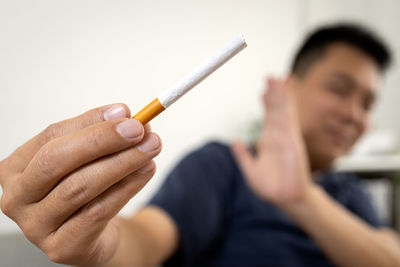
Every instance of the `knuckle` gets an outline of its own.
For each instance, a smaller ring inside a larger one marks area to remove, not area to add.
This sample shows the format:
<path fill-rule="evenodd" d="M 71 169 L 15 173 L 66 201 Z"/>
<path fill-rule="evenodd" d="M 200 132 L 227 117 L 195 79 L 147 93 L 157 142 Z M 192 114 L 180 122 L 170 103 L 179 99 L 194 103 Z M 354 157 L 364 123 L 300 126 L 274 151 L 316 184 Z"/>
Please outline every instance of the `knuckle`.
<path fill-rule="evenodd" d="M 87 140 L 88 143 L 92 144 L 97 147 L 101 147 L 104 143 L 105 137 L 106 134 L 102 128 L 97 127 L 93 127 L 93 128 L 89 133 Z"/>
<path fill-rule="evenodd" d="M 69 260 L 69 256 L 62 252 L 62 250 L 51 248 L 44 250 L 45 254 L 46 254 L 50 261 L 60 264 L 67 264 Z"/>
<path fill-rule="evenodd" d="M 113 167 L 114 166 L 116 167 L 114 168 L 125 169 L 122 167 L 125 167 L 126 163 L 125 157 L 124 153 L 118 153 L 111 157 Z"/>
<path fill-rule="evenodd" d="M 70 264 L 78 262 L 88 258 L 89 248 L 80 246 L 76 246 L 65 240 L 65 236 L 58 236 L 53 234 L 44 239 L 39 246 L 39 247 L 46 255 L 51 261 L 60 264 L 70 265 Z"/>
<path fill-rule="evenodd" d="M 70 258 L 62 248 L 66 246 L 63 243 L 52 237 L 55 237 L 50 235 L 47 239 L 42 242 L 39 246 L 42 250 L 52 262 L 59 263 L 59 264 L 68 263 L 69 258 Z"/>
<path fill-rule="evenodd" d="M 64 263 L 65 259 L 66 258 L 62 256 L 62 254 L 57 251 L 53 250 L 52 250 L 45 252 L 49 260 L 55 263 L 61 264 Z"/>
<path fill-rule="evenodd" d="M 38 171 L 42 174 L 48 177 L 49 177 L 53 176 L 57 167 L 57 158 L 54 151 L 48 147 L 44 145 L 38 152 L 36 156 L 36 166 Z"/>
<path fill-rule="evenodd" d="M 57 196 L 57 198 L 61 200 L 62 202 L 67 203 L 72 201 L 75 202 L 80 202 L 84 201 L 88 199 L 88 187 L 89 189 L 88 183 L 84 180 L 86 179 L 81 179 L 77 182 L 70 179 L 66 179 L 65 181 L 66 185 L 64 190 L 59 190 Z"/>
<path fill-rule="evenodd" d="M 60 128 L 61 128 L 59 123 L 54 123 L 52 124 L 51 124 L 42 132 L 41 137 L 41 144 L 43 145 L 54 139 L 60 135 Z"/>
<path fill-rule="evenodd" d="M 12 197 L 8 194 L 4 192 L 1 198 L 1 204 L 0 202 L 2 212 L 9 217 L 13 216 L 12 215 L 12 211 L 15 210 L 16 204 L 15 198 Z"/>
<path fill-rule="evenodd" d="M 109 215 L 108 208 L 100 201 L 96 201 L 89 206 L 87 207 L 85 217 L 89 222 L 97 222 L 107 220 Z"/>

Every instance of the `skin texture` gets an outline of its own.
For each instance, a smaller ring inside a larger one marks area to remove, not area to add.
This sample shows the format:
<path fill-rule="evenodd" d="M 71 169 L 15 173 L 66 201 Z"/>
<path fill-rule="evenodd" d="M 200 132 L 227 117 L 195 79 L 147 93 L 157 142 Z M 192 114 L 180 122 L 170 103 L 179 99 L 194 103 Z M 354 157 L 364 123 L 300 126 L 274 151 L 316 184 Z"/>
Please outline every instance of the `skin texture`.
<path fill-rule="evenodd" d="M 120 220 L 115 216 L 119 211 L 147 182 L 155 173 L 155 165 L 152 160 L 161 150 L 160 138 L 152 132 L 149 126 L 144 128 L 139 121 L 133 119 L 129 120 L 130 113 L 126 105 L 114 105 L 94 109 L 74 118 L 51 125 L 41 133 L 16 150 L 13 154 L 0 163 L 0 180 L 3 191 L 1 202 L 1 210 L 19 225 L 29 240 L 43 250 L 51 260 L 61 263 L 74 264 L 88 264 L 108 261 L 116 251 L 119 240 Z M 111 110 L 117 111 L 106 115 Z M 122 129 L 128 130 L 122 134 Z M 136 135 L 128 137 L 129 133 Z M 110 116 L 112 120 L 105 120 Z M 153 148 L 149 149 L 152 142 Z"/>
<path fill-rule="evenodd" d="M 83 266 L 156 266 L 175 252 L 179 245 L 179 235 L 175 222 L 165 212 L 156 207 L 148 206 L 129 218 L 120 218 L 115 216 L 126 202 L 137 193 L 154 174 L 155 166 L 151 159 L 161 151 L 161 141 L 152 151 L 144 152 L 139 147 L 153 135 L 149 127 L 131 125 L 130 129 L 136 129 L 139 133 L 135 138 L 126 138 L 121 135 L 118 126 L 130 116 L 127 106 L 122 106 L 125 112 L 115 112 L 113 116 L 106 115 L 110 105 L 90 111 L 78 117 L 52 125 L 18 149 L 9 157 L 0 162 L 0 180 L 3 190 L 1 208 L 4 213 L 17 222 L 28 238 L 45 252 L 50 259 L 59 263 Z M 298 77 L 293 75 L 284 80 L 268 79 L 263 97 L 266 115 L 256 158 L 242 142 L 232 144 L 232 151 L 249 185 L 257 195 L 266 201 L 272 202 L 289 215 L 321 248 L 330 259 L 339 266 L 400 266 L 400 248 L 397 236 L 389 230 L 372 228 L 339 205 L 314 183 L 313 178 L 332 163 L 335 158 L 347 152 L 368 127 L 369 113 L 380 77 L 375 64 L 369 56 L 350 46 L 338 42 L 327 47 L 324 56 L 312 65 L 304 76 Z"/>

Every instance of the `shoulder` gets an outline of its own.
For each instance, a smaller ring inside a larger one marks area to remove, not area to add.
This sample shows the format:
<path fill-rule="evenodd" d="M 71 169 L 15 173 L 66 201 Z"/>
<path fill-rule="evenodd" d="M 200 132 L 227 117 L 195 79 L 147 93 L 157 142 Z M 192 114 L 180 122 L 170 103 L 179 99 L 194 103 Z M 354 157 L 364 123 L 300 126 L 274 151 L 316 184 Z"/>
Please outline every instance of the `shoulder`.
<path fill-rule="evenodd" d="M 192 167 L 196 166 L 199 167 L 210 167 L 213 169 L 224 170 L 222 169 L 228 170 L 235 166 L 235 162 L 232 156 L 229 145 L 221 142 L 216 141 L 212 141 L 207 143 L 201 147 L 191 152 L 184 157 L 178 165 L 189 165 Z"/>
<path fill-rule="evenodd" d="M 362 182 L 360 180 L 356 175 L 349 173 L 329 172 L 325 172 L 320 180 L 320 184 L 330 193 L 334 193 L 338 194 L 340 193 L 344 193 L 350 190 L 359 190 L 364 191 Z"/>
<path fill-rule="evenodd" d="M 204 195 L 207 195 L 209 201 L 213 198 L 218 199 L 225 195 L 229 194 L 235 172 L 232 170 L 234 166 L 231 161 L 231 156 L 229 147 L 221 142 L 209 142 L 201 147 L 192 151 L 182 158 L 172 169 L 166 177 L 161 188 L 156 195 L 156 198 L 172 198 L 176 200 L 198 199 L 192 203 L 194 203 L 200 199 L 205 202 Z"/>
<path fill-rule="evenodd" d="M 204 157 L 214 159 L 225 159 L 230 156 L 230 149 L 228 145 L 222 142 L 216 141 L 212 141 L 205 144 L 201 147 L 191 153 L 191 155 L 202 157 Z"/>
<path fill-rule="evenodd" d="M 173 167 L 166 179 L 167 183 L 173 183 L 180 187 L 184 186 L 187 190 L 188 186 L 200 188 L 207 188 L 212 187 L 212 190 L 216 190 L 225 191 L 229 189 L 237 174 L 237 166 L 233 158 L 228 145 L 221 142 L 212 141 L 198 148 L 187 154 Z"/>
<path fill-rule="evenodd" d="M 345 193 L 350 196 L 354 196 L 356 197 L 360 195 L 361 195 L 368 198 L 370 197 L 368 192 L 366 189 L 365 185 L 357 175 L 350 173 L 332 173 L 334 183 Z"/>
<path fill-rule="evenodd" d="M 355 175 L 350 173 L 345 173 L 329 172 L 324 175 L 320 182 L 321 185 L 325 190 L 328 193 L 341 204 L 351 210 L 355 211 L 359 207 L 371 202 L 371 197 L 365 187 L 361 180 Z"/>

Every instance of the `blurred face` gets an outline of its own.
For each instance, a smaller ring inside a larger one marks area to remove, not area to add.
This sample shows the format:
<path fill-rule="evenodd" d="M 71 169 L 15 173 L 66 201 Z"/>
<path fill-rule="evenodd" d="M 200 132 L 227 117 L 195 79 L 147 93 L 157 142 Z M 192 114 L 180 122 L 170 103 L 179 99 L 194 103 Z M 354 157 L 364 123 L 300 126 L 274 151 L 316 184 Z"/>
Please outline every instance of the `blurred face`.
<path fill-rule="evenodd" d="M 358 49 L 344 43 L 334 43 L 327 47 L 322 57 L 314 63 L 303 77 L 292 76 L 289 80 L 289 86 L 293 91 L 297 100 L 300 123 L 308 152 L 312 171 L 326 169 L 331 165 L 334 159 L 347 153 L 368 127 L 371 108 L 375 99 L 376 89 L 379 82 L 380 74 L 376 64 L 371 57 Z"/>

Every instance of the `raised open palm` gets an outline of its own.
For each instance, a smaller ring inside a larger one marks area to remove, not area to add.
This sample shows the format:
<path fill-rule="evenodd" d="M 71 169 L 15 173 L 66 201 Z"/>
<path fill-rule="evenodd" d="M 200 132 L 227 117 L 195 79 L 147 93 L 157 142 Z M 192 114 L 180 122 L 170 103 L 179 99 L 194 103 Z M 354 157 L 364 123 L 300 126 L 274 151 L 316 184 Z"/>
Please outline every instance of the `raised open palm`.
<path fill-rule="evenodd" d="M 304 143 L 298 123 L 295 102 L 291 93 L 283 81 L 272 79 L 268 79 L 268 87 L 263 97 L 265 112 L 265 118 L 263 126 L 262 133 L 257 146 L 257 155 L 253 156 L 245 145 L 240 142 L 236 142 L 233 146 L 233 152 L 248 183 L 255 193 L 265 200 L 270 201 L 282 207 L 301 201 L 307 191 L 308 187 L 311 183 L 307 157 L 305 151 Z"/>

